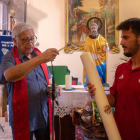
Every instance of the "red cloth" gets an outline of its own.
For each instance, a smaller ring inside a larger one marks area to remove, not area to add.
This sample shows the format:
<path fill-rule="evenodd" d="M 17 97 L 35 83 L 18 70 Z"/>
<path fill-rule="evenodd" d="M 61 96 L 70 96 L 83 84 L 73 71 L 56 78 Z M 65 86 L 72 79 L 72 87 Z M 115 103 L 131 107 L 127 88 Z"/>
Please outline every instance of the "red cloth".
<path fill-rule="evenodd" d="M 13 103 L 13 112 L 14 130 L 14 134 L 15 140 L 30 140 L 30 133 L 29 118 L 28 101 L 28 92 L 26 78 L 25 76 L 24 78 L 20 80 L 15 82 L 14 85 Z M 50 97 L 48 101 L 49 107 L 49 115 L 50 131 L 50 135 L 52 132 L 52 109 L 51 100 Z M 20 59 L 19 61 L 18 54 L 18 52 L 16 46 L 14 46 L 12 50 L 13 56 L 15 60 L 15 64 L 17 65 L 21 63 L 22 63 Z M 49 83 L 49 81 L 47 68 L 45 63 L 44 62 L 41 66 L 45 75 L 45 76 L 47 83 L 48 85 Z M 38 55 L 41 53 L 38 49 L 34 48 L 34 49 Z"/>
<path fill-rule="evenodd" d="M 137 69 L 132 70 L 131 65 L 131 59 L 126 63 L 124 63 L 118 66 L 118 67 L 115 74 L 115 80 L 113 85 L 110 89 L 110 93 L 112 93 L 116 98 L 116 106 L 114 114 L 115 119 L 122 138 L 122 140 L 136 140 L 140 139 L 140 67 L 136 68 Z"/>
<path fill-rule="evenodd" d="M 49 115 L 49 126 L 50 136 L 50 140 L 51 140 L 52 134 L 52 105 L 51 98 L 48 97 L 48 101 Z M 45 75 L 46 80 L 48 85 L 49 85 L 49 82 L 48 71 L 45 63 L 42 63 L 41 66 Z M 38 55 L 42 53 L 36 48 L 34 48 L 34 49 Z M 54 138 L 54 140 L 55 140 L 55 139 Z"/>
<path fill-rule="evenodd" d="M 82 31 L 86 34 L 89 34 L 89 30 L 88 30 L 87 26 L 83 25 L 81 27 L 80 25 L 79 34 L 79 39 L 81 37 Z"/>

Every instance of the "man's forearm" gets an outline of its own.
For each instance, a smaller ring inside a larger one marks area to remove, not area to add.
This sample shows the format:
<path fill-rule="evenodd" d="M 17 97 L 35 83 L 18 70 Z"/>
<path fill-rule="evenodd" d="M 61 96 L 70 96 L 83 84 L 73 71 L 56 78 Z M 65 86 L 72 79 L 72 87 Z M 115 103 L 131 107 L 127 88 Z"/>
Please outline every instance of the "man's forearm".
<path fill-rule="evenodd" d="M 40 65 L 40 62 L 38 58 L 36 57 L 34 58 L 33 58 L 25 62 L 14 66 L 4 71 L 4 75 L 6 79 L 7 82 L 12 81 L 14 82 L 22 79 L 23 78 L 31 71 L 39 65 Z"/>
<path fill-rule="evenodd" d="M 22 79 L 23 78 L 30 72 L 35 68 L 40 65 L 40 64 L 50 62 L 48 61 L 53 61 L 59 53 L 59 51 L 54 48 L 50 48 L 52 49 L 48 49 L 36 57 L 33 58 L 25 62 L 12 67 L 4 71 L 4 75 L 7 81 L 7 82 L 12 81 L 14 82 Z"/>
<path fill-rule="evenodd" d="M 109 94 L 108 93 L 107 98 L 109 102 L 110 106 L 114 107 L 116 102 L 116 100 L 113 94 Z"/>

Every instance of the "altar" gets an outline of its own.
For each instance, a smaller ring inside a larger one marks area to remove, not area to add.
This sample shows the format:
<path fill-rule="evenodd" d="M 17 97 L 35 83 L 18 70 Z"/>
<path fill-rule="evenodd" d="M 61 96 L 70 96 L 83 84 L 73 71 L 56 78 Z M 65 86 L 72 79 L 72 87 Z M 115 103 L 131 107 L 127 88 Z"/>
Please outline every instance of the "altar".
<path fill-rule="evenodd" d="M 72 108 L 76 108 L 75 107 L 79 108 L 83 108 L 87 103 L 89 99 L 88 91 L 85 89 L 83 85 L 72 85 L 73 90 L 64 90 L 65 85 L 60 85 L 61 89 L 61 96 L 58 97 L 59 106 L 59 110 L 58 108 L 56 104 L 56 102 L 54 107 L 55 121 L 55 132 L 56 140 L 59 140 L 59 119 L 58 115 L 60 116 L 61 126 L 61 140 L 77 140 L 76 135 L 75 127 L 72 123 Z M 88 107 L 87 108 L 88 110 Z"/>
<path fill-rule="evenodd" d="M 56 140 L 59 140 L 59 119 L 58 115 L 60 116 L 61 124 L 61 140 L 82 140 L 83 136 L 81 135 L 79 131 L 77 131 L 77 127 L 75 127 L 72 123 L 72 108 L 82 108 L 86 105 L 89 100 L 89 94 L 87 90 L 85 89 L 83 85 L 72 85 L 73 90 L 64 90 L 65 85 L 60 85 L 61 89 L 61 96 L 58 97 L 59 106 L 59 110 L 58 107 L 55 102 L 54 110 L 55 118 L 55 130 Z M 110 93 L 109 92 L 109 88 L 104 88 L 106 94 Z M 88 105 L 86 108 L 88 110 L 90 109 Z M 81 138 L 78 137 L 80 136 Z"/>
<path fill-rule="evenodd" d="M 61 96 L 58 97 L 59 106 L 60 116 L 62 118 L 66 115 L 70 115 L 71 117 L 72 113 L 72 108 L 76 107 L 79 108 L 83 108 L 85 106 L 89 99 L 89 95 L 87 90 L 85 89 L 83 85 L 72 85 L 72 90 L 64 90 L 65 85 L 64 87 L 64 85 L 60 85 L 62 91 L 61 92 Z M 54 114 L 57 115 L 59 114 L 57 105 L 55 104 Z"/>

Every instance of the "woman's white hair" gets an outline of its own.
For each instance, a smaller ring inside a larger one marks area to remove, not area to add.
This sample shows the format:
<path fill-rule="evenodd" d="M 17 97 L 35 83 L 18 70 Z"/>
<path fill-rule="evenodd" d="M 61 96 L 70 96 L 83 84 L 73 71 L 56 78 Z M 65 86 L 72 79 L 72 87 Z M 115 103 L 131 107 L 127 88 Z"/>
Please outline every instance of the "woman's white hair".
<path fill-rule="evenodd" d="M 12 31 L 12 38 L 14 38 L 23 32 L 27 30 L 33 30 L 34 33 L 34 29 L 28 24 L 24 22 L 20 23 L 17 23 L 14 27 Z"/>

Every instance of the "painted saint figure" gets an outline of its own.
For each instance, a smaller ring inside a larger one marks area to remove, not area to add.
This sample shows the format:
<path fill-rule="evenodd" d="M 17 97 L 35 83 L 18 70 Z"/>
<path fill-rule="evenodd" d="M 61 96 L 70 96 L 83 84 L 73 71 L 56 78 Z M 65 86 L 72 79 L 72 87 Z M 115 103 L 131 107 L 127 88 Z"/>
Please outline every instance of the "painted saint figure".
<path fill-rule="evenodd" d="M 73 33 L 72 38 L 72 42 L 75 43 L 79 41 L 77 29 L 78 27 L 77 26 L 77 22 L 74 22 L 74 24 L 71 29 L 72 33 Z"/>
<path fill-rule="evenodd" d="M 87 37 L 85 43 L 84 52 L 90 52 L 94 61 L 98 72 L 100 77 L 102 79 L 102 83 L 103 85 L 106 81 L 106 59 L 107 53 L 109 50 L 108 44 L 104 37 L 98 33 L 98 27 L 96 23 L 91 23 L 90 26 L 90 30 L 91 34 Z M 83 77 L 84 87 L 88 86 L 87 85 L 88 80 L 87 75 L 84 69 L 83 70 Z"/>
<path fill-rule="evenodd" d="M 85 16 L 83 15 L 81 20 L 80 20 L 78 24 L 79 28 L 79 40 L 80 42 L 84 42 L 86 39 L 89 33 L 89 31 L 86 25 L 87 25 L 87 21 Z"/>

